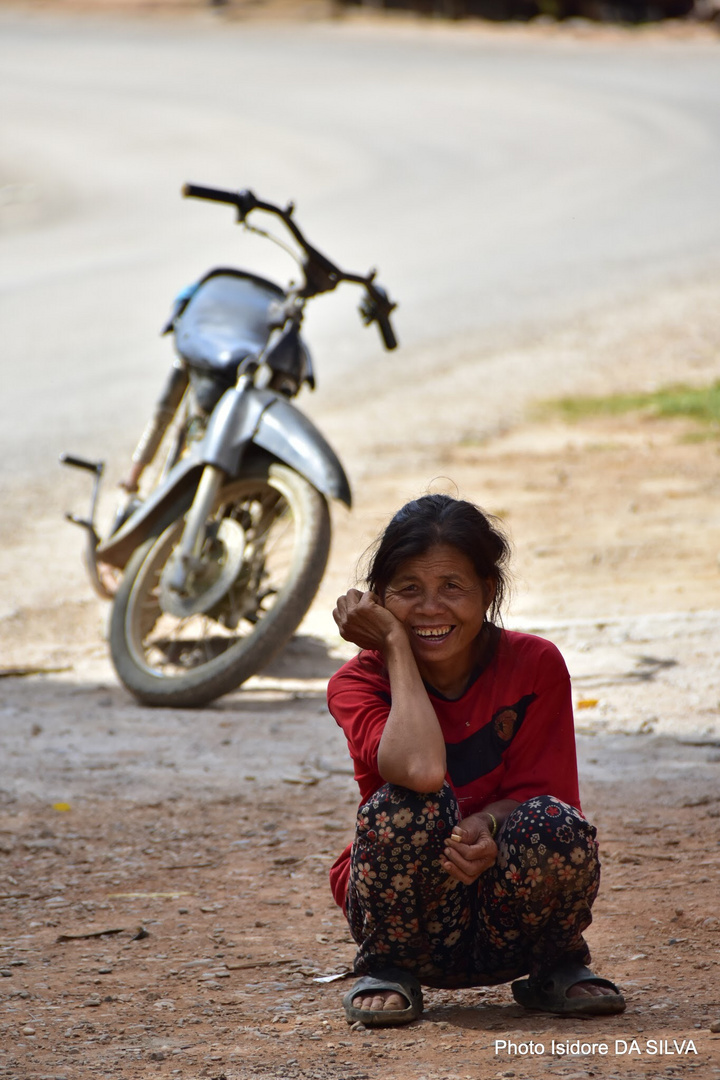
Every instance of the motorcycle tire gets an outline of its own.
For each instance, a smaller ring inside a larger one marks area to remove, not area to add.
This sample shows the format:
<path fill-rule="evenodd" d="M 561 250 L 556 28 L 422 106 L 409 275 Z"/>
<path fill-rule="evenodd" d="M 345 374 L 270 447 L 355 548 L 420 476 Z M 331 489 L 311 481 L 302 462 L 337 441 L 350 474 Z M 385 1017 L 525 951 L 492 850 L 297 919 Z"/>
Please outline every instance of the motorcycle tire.
<path fill-rule="evenodd" d="M 330 547 L 330 518 L 326 499 L 305 479 L 283 464 L 259 466 L 221 489 L 208 525 L 208 536 L 214 528 L 219 557 L 205 560 L 216 584 L 205 605 L 201 586 L 197 591 L 198 612 L 171 614 L 163 600 L 163 573 L 181 536 L 186 505 L 164 531 L 146 541 L 131 557 L 114 601 L 110 625 L 110 652 L 117 673 L 124 686 L 144 705 L 195 708 L 233 690 L 268 664 L 290 639 L 311 604 L 324 572 Z M 225 573 L 229 585 L 216 603 L 218 579 L 222 593 Z M 242 538 L 233 545 L 216 539 L 223 536 Z"/>

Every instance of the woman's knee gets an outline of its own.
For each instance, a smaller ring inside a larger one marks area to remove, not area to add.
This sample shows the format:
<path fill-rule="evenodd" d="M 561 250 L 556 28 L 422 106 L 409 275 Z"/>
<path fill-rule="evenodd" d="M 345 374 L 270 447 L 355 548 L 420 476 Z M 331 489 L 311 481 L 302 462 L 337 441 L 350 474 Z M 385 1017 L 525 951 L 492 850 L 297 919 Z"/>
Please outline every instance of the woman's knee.
<path fill-rule="evenodd" d="M 446 782 L 438 792 L 419 793 L 407 788 L 387 783 L 377 791 L 363 804 L 359 807 L 357 821 L 357 836 L 369 841 L 392 842 L 402 835 L 421 829 L 426 832 L 444 836 L 448 834 L 460 819 L 458 804 L 450 786 Z"/>
<path fill-rule="evenodd" d="M 563 845 L 571 844 L 578 839 L 595 842 L 596 828 L 586 820 L 579 810 L 553 796 L 537 796 L 520 804 L 508 817 L 503 827 L 503 834 L 514 841 Z"/>
<path fill-rule="evenodd" d="M 578 874 L 587 879 L 596 877 L 599 873 L 598 846 L 596 840 L 596 830 L 577 809 L 552 796 L 537 796 L 519 805 L 506 820 L 499 838 L 501 851 L 511 856 L 522 855 L 535 865 L 548 869 L 561 879 L 574 877 Z"/>

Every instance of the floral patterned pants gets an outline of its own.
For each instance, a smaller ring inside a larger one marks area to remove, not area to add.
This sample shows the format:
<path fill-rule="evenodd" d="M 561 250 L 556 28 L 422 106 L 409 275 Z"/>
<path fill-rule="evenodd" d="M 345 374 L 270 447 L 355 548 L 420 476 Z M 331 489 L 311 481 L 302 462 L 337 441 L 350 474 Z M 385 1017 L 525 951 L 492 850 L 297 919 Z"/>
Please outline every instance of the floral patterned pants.
<path fill-rule="evenodd" d="M 447 783 L 436 793 L 422 794 L 387 783 L 359 808 L 355 843 L 352 850 L 347 915 L 353 937 L 360 947 L 354 965 L 356 973 L 369 973 L 393 965 L 412 971 L 426 986 L 451 987 L 497 984 L 525 974 L 537 975 L 564 961 L 589 962 L 590 954 L 582 934 L 591 922 L 591 907 L 598 890 L 600 869 L 594 829 L 577 810 L 551 796 L 537 796 L 519 805 L 507 818 L 496 837 L 498 860 L 470 886 L 449 876 L 439 861 L 446 839 L 461 818 L 455 796 Z"/>

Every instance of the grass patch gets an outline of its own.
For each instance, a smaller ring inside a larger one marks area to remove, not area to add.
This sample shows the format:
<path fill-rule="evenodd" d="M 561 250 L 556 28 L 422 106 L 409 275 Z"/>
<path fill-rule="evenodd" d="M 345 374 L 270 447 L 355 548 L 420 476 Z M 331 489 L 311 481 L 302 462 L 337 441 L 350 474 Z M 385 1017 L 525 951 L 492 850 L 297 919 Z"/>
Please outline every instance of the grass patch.
<path fill-rule="evenodd" d="M 601 415 L 612 416 L 636 412 L 658 417 L 679 417 L 693 419 L 699 423 L 712 425 L 720 430 L 720 379 L 706 387 L 695 387 L 679 384 L 655 391 L 612 395 L 605 397 L 580 396 L 563 398 L 544 403 L 543 411 L 558 412 L 568 420 L 575 421 L 588 417 Z"/>

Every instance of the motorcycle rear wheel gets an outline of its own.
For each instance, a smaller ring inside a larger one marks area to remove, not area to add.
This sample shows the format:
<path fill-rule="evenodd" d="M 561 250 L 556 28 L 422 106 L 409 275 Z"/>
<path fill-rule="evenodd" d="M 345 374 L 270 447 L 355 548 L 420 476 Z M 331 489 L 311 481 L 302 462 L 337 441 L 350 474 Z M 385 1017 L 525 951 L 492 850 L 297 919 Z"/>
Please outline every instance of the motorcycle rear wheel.
<path fill-rule="evenodd" d="M 211 605 L 203 604 L 203 576 L 196 590 L 196 610 L 188 614 L 171 614 L 163 598 L 163 573 L 183 532 L 184 509 L 161 534 L 146 541 L 130 559 L 114 602 L 110 625 L 110 651 L 119 679 L 138 700 L 150 706 L 199 707 L 232 690 L 269 663 L 292 636 L 311 603 L 324 573 L 330 546 L 330 519 L 326 499 L 300 475 L 280 463 L 257 467 L 221 490 L 208 523 L 209 537 L 202 557 L 209 589 L 214 588 Z M 231 561 L 238 556 L 221 537 L 245 537 L 237 573 Z M 223 573 L 230 575 L 231 582 L 219 601 L 215 600 Z"/>

